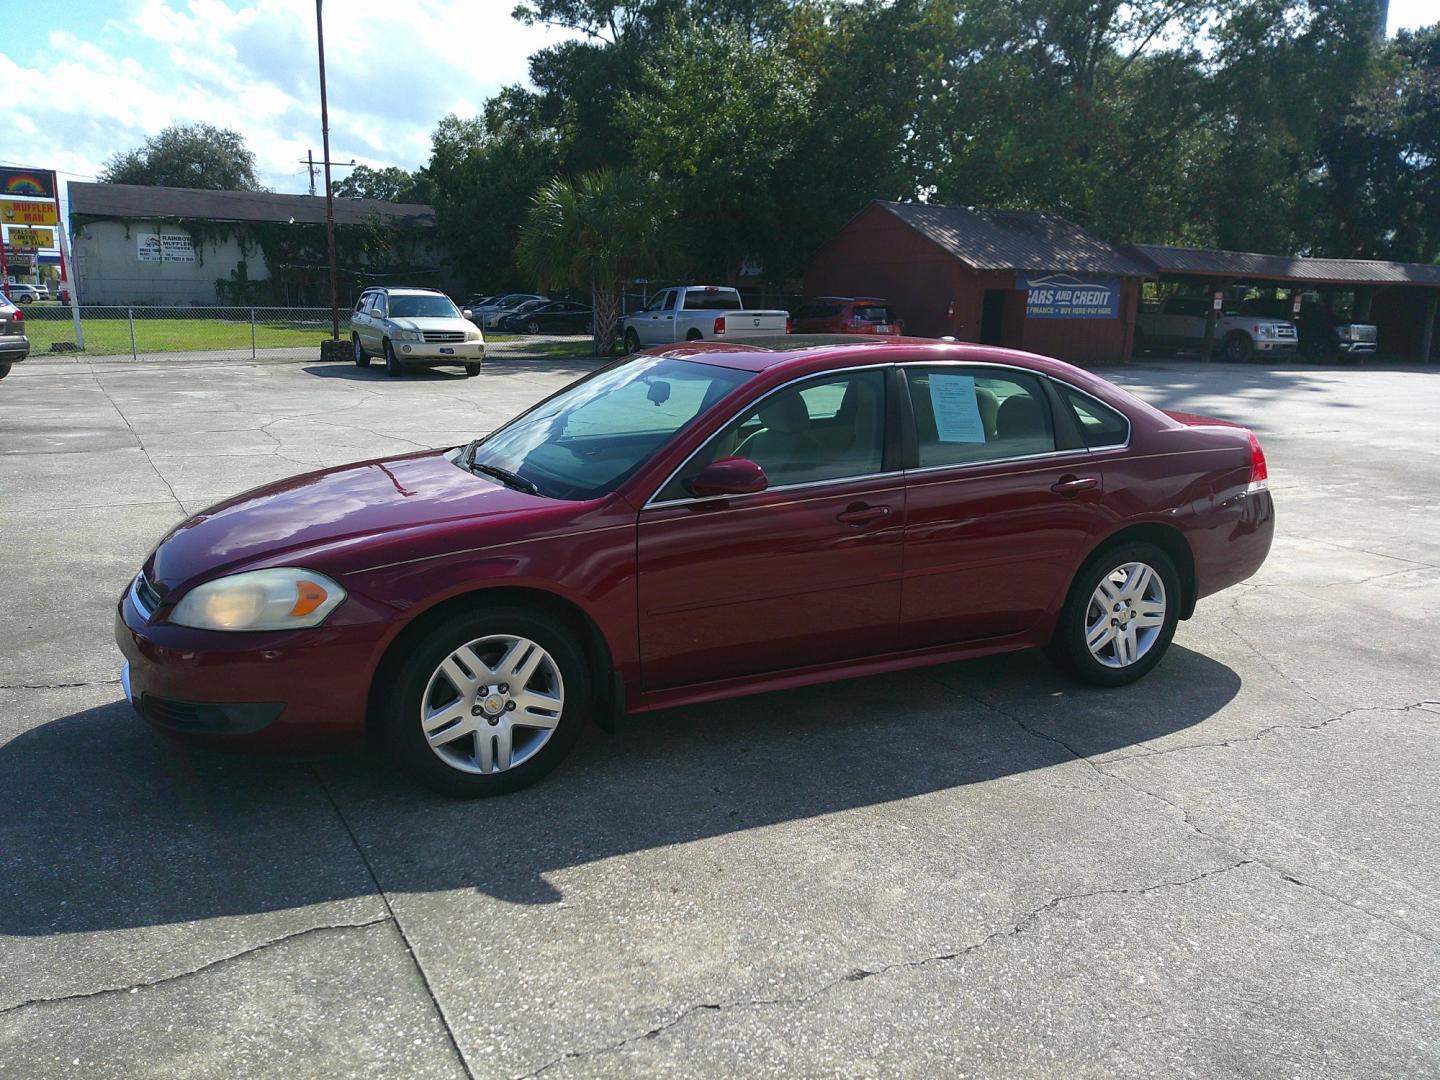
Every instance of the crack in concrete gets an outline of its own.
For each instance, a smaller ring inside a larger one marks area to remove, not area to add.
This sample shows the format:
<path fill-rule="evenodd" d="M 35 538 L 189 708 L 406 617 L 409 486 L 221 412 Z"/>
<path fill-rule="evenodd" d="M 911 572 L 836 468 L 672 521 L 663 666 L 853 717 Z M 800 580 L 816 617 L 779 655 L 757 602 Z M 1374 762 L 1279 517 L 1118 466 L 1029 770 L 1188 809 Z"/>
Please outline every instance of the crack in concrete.
<path fill-rule="evenodd" d="M 1251 864 L 1251 860 L 1242 859 L 1224 866 L 1200 872 L 1179 880 L 1167 880 L 1143 886 L 1099 889 L 1059 895 L 1026 912 L 1008 926 L 991 932 L 980 940 L 953 950 L 912 960 L 897 961 L 872 970 L 859 968 L 803 993 L 765 998 L 746 998 L 717 1002 L 702 1002 L 688 1006 L 670 1019 L 641 1033 L 594 1048 L 567 1052 L 520 1076 L 516 1080 L 531 1080 L 552 1068 L 570 1061 L 616 1052 L 632 1044 L 657 1038 L 699 1013 L 727 1011 L 738 1008 L 804 1004 L 843 986 L 900 971 L 907 971 L 963 959 L 995 943 L 1016 938 L 1031 930 L 1042 917 L 1068 903 L 1106 896 L 1139 896 L 1167 889 L 1184 887 L 1206 879 L 1217 877 Z"/>
<path fill-rule="evenodd" d="M 232 962 L 314 934 L 336 931 L 367 928 L 393 921 L 390 914 L 362 922 L 327 924 L 300 930 L 217 959 L 209 961 L 189 970 L 147 981 L 52 997 L 35 998 L 0 1009 L 0 1017 L 32 1007 L 134 992 L 168 984 L 195 976 Z"/>
<path fill-rule="evenodd" d="M 468 1080 L 475 1080 L 469 1061 L 461 1048 L 452 1023 L 435 992 L 428 975 L 415 952 L 409 936 L 394 910 L 372 863 L 361 845 L 357 836 L 318 769 L 312 765 L 311 773 L 339 820 L 374 885 L 377 894 L 387 913 L 388 921 L 393 923 L 427 994 L 458 1062 Z"/>
<path fill-rule="evenodd" d="M 1178 814 L 1183 825 L 1194 834 L 1244 860 L 1262 867 L 1289 883 L 1315 892 L 1336 903 L 1374 919 L 1394 929 L 1432 943 L 1438 943 L 1429 934 L 1338 896 L 1315 884 L 1296 877 L 1290 872 L 1253 852 L 1247 851 L 1228 839 L 1199 826 L 1187 808 L 1125 776 L 1106 770 L 1112 760 L 1098 764 L 1060 738 L 1034 728 L 1018 717 L 972 694 L 968 694 L 971 700 L 1014 723 L 1031 736 L 1056 744 L 1100 776 L 1120 783 L 1131 790 L 1157 801 Z M 1302 729 L 1323 727 L 1358 711 L 1429 711 L 1437 702 L 1427 699 L 1399 708 L 1388 709 L 1382 706 L 1358 707 L 1316 725 L 1273 725 L 1252 737 L 1256 739 L 1271 731 L 1293 726 Z M 1130 759 L 1146 755 L 1129 755 Z M 1128 759 L 1112 759 L 1116 762 Z"/>
<path fill-rule="evenodd" d="M 1197 749 L 1230 747 L 1249 742 L 1256 742 L 1275 732 L 1319 730 L 1357 714 L 1372 712 L 1409 712 L 1414 711 L 1431 712 L 1434 706 L 1440 705 L 1440 701 L 1426 699 L 1403 705 L 1374 705 L 1356 706 L 1339 714 L 1311 724 L 1299 724 L 1279 723 L 1270 725 L 1250 735 L 1215 741 L 1190 743 L 1153 750 L 1141 750 L 1131 753 L 1104 759 L 1102 765 L 1110 765 L 1139 758 L 1152 758 Z"/>
<path fill-rule="evenodd" d="M 167 489 L 173 502 L 184 512 L 184 506 L 171 484 L 154 462 L 148 449 L 128 418 L 102 383 L 98 375 L 91 365 L 90 373 L 96 385 L 124 424 L 156 476 Z"/>
<path fill-rule="evenodd" d="M 1287 673 L 1254 643 L 1233 625 L 1234 621 L 1242 617 L 1239 606 L 1244 597 L 1265 586 L 1251 584 L 1239 587 L 1230 599 L 1230 617 L 1221 617 L 1219 625 L 1237 640 L 1258 660 L 1271 670 L 1276 676 L 1316 704 L 1329 709 L 1327 704 L 1292 676 Z"/>

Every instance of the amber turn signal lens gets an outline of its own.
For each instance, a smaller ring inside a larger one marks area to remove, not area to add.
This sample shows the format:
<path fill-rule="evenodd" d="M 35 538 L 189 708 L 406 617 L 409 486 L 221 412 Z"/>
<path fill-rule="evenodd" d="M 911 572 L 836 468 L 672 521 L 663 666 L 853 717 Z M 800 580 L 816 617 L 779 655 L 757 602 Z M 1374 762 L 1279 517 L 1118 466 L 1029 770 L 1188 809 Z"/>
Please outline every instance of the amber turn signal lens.
<path fill-rule="evenodd" d="M 327 598 L 328 594 L 324 588 L 311 580 L 300 580 L 297 584 L 297 599 L 289 614 L 294 617 L 299 617 L 307 615 L 313 612 L 323 604 Z"/>

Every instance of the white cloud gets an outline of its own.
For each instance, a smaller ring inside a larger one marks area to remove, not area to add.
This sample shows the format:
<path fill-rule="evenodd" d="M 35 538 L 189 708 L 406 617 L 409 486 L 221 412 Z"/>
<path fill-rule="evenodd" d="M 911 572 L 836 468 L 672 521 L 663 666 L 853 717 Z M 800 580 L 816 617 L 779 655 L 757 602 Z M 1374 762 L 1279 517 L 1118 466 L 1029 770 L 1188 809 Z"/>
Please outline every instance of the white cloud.
<path fill-rule="evenodd" d="M 110 155 L 136 146 L 167 125 L 203 121 L 242 132 L 255 154 L 262 181 L 277 190 L 303 190 L 308 180 L 300 159 L 321 149 L 314 5 L 308 0 L 247 0 L 234 6 L 215 0 L 142 0 L 127 13 L 112 18 L 89 39 L 64 30 L 51 31 L 43 55 L 23 57 L 0 51 L 0 85 L 45 87 L 27 98 L 24 111 L 10 110 L 11 135 L 4 157 L 19 155 L 26 164 L 94 175 Z M 508 15 L 514 0 L 347 0 L 327 5 L 325 27 L 332 159 L 415 168 L 428 160 L 432 128 L 447 113 L 473 114 L 498 87 L 526 79 L 528 55 L 564 36 L 554 31 L 522 26 Z"/>

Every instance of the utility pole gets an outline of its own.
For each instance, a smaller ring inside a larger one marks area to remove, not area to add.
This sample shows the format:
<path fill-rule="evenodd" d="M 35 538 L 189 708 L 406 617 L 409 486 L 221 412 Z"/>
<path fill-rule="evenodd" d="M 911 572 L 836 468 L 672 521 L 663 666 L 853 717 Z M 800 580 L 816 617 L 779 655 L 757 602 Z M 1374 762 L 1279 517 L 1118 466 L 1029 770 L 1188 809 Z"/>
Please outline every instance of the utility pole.
<path fill-rule="evenodd" d="M 337 263 L 334 228 L 333 199 L 330 170 L 330 155 L 323 34 L 322 0 L 316 0 L 317 32 L 322 129 L 322 144 L 326 208 L 326 223 L 329 275 L 329 285 L 332 327 L 332 341 L 338 341 L 338 304 Z"/>
<path fill-rule="evenodd" d="M 307 164 L 309 176 L 309 195 L 313 197 L 315 194 L 315 165 L 313 159 L 313 149 L 307 149 Z"/>

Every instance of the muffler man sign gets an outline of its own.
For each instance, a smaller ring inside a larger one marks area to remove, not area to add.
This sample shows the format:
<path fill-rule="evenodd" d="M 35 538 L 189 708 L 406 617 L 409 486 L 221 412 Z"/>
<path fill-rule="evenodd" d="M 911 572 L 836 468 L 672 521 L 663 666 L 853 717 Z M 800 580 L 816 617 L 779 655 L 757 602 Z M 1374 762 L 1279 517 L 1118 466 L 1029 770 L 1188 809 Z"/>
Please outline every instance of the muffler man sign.
<path fill-rule="evenodd" d="M 1027 292 L 1026 318 L 1046 319 L 1113 319 L 1119 317 L 1120 279 L 1104 277 L 1079 277 L 1068 274 L 1049 274 L 1034 276 L 1017 273 L 1017 288 Z"/>

